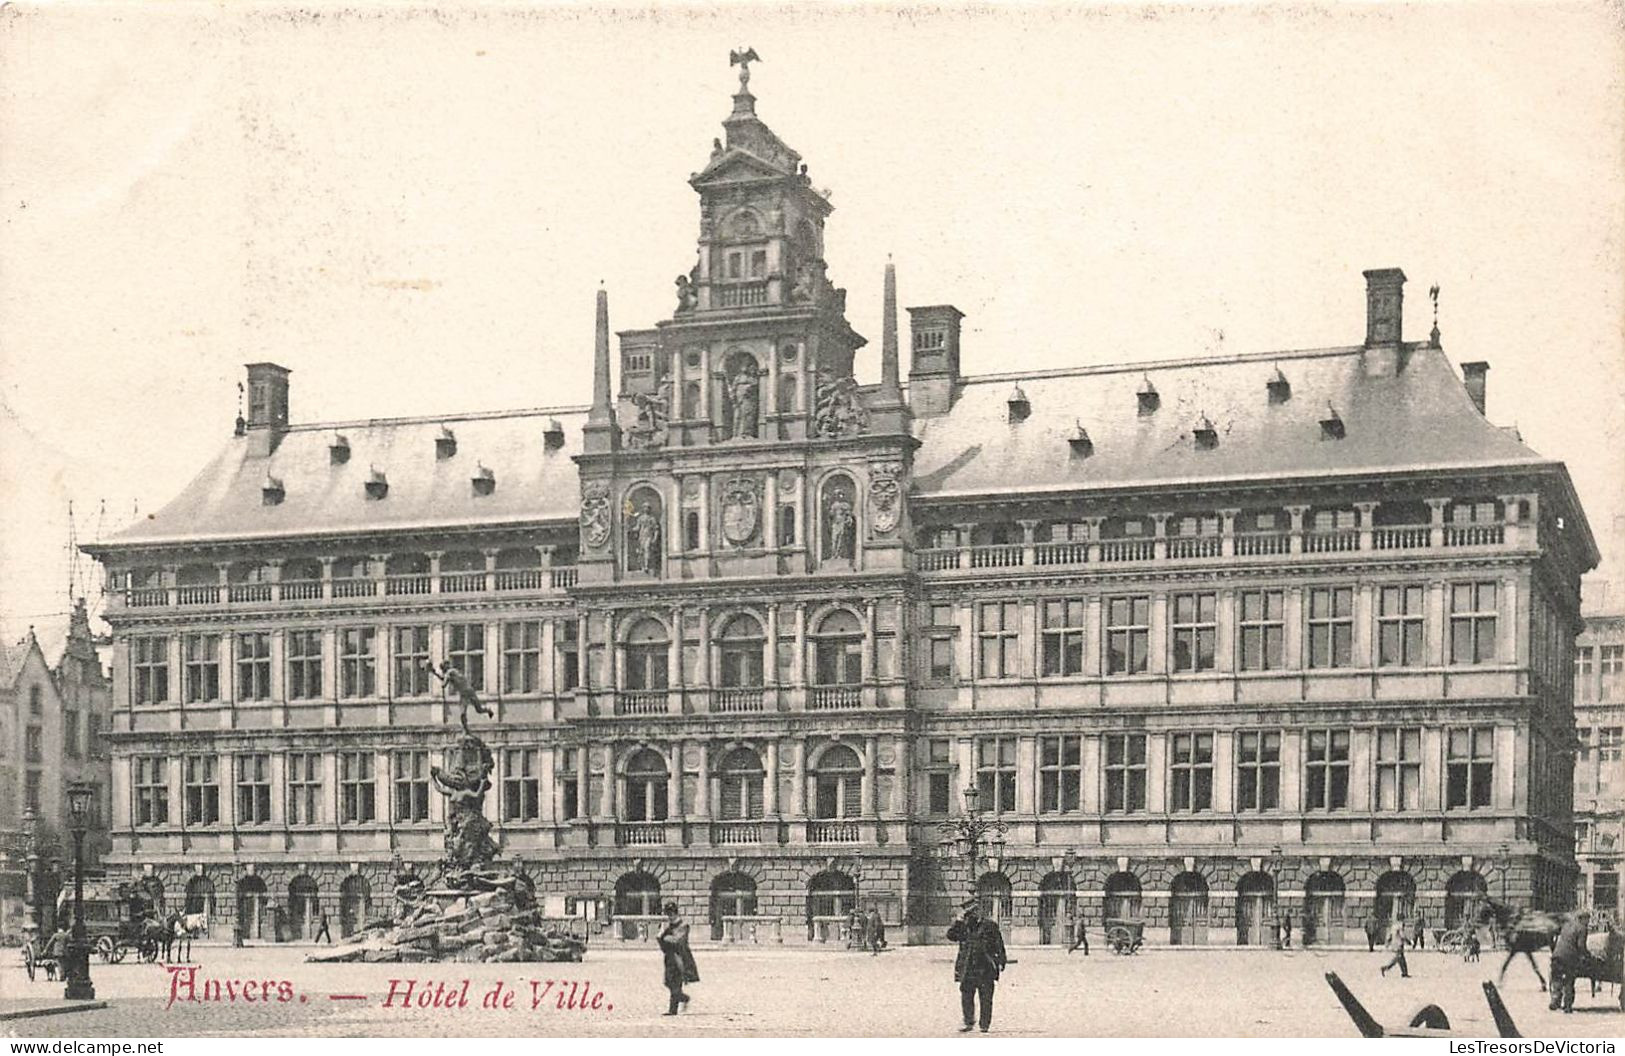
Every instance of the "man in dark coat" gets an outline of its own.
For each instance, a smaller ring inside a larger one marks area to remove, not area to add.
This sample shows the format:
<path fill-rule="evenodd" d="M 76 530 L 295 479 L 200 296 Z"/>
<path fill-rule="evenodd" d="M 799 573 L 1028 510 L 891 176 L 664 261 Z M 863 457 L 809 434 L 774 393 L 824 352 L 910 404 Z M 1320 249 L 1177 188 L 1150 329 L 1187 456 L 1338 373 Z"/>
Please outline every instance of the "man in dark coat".
<path fill-rule="evenodd" d="M 1583 910 L 1565 919 L 1559 932 L 1550 960 L 1551 975 L 1549 1008 L 1554 1011 L 1561 1007 L 1565 1013 L 1572 1013 L 1577 975 L 1588 955 L 1586 941 L 1589 925 L 1589 912 Z"/>
<path fill-rule="evenodd" d="M 680 1005 L 685 1008 L 691 998 L 684 991 L 684 983 L 698 982 L 700 978 L 688 942 L 689 927 L 679 916 L 675 902 L 664 905 L 666 920 L 657 936 L 657 941 L 663 955 L 664 983 L 670 994 L 669 1011 L 663 1015 L 676 1016 Z"/>
<path fill-rule="evenodd" d="M 1008 958 L 998 924 L 982 917 L 976 899 L 971 899 L 962 904 L 963 916 L 948 929 L 947 939 L 959 943 L 954 976 L 960 988 L 963 1023 L 960 1032 L 968 1032 L 977 1024 L 984 1033 L 990 1030 L 994 989 Z M 980 1018 L 976 1018 L 976 1000 L 980 994 Z"/>
<path fill-rule="evenodd" d="M 871 906 L 865 919 L 864 930 L 864 942 L 873 955 L 877 955 L 885 945 L 885 925 L 876 907 Z"/>

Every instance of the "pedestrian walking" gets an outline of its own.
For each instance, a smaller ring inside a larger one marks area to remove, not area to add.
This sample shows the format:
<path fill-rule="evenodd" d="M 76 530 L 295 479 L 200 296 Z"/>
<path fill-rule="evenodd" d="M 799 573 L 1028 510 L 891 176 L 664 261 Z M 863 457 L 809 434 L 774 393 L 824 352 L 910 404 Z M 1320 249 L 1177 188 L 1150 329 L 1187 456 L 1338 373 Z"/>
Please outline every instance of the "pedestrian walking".
<path fill-rule="evenodd" d="M 1368 952 L 1375 952 L 1376 943 L 1382 935 L 1379 924 L 1374 915 L 1368 913 L 1364 918 L 1362 926 L 1368 941 Z"/>
<path fill-rule="evenodd" d="M 664 983 L 670 994 L 669 1009 L 664 1015 L 676 1016 L 680 1006 L 687 1008 L 690 998 L 684 990 L 684 984 L 699 981 L 700 977 L 688 942 L 689 926 L 679 917 L 677 904 L 669 901 L 664 908 L 666 919 L 656 939 L 663 956 Z"/>
<path fill-rule="evenodd" d="M 1085 919 L 1080 915 L 1076 923 L 1076 932 L 1074 941 L 1067 952 L 1072 953 L 1081 947 L 1086 957 L 1090 952 Z"/>
<path fill-rule="evenodd" d="M 332 942 L 329 917 L 327 912 L 324 910 L 320 912 L 318 927 L 313 941 L 318 942 L 324 941 L 330 945 Z"/>
<path fill-rule="evenodd" d="M 1282 914 L 1282 949 L 1290 949 L 1292 944 L 1293 923 L 1293 919 L 1291 914 L 1289 912 Z"/>
<path fill-rule="evenodd" d="M 959 1031 L 967 1032 L 977 1025 L 984 1034 L 990 1030 L 995 986 L 1008 960 L 998 923 L 981 917 L 979 903 L 973 898 L 962 904 L 963 916 L 946 931 L 948 940 L 960 944 L 955 963 L 954 976 L 960 990 L 963 1024 Z M 976 1015 L 978 996 L 980 1000 L 980 1017 Z"/>
<path fill-rule="evenodd" d="M 1582 910 L 1564 920 L 1551 955 L 1550 966 L 1549 1009 L 1572 1013 L 1578 972 L 1588 955 L 1586 944 L 1590 915 L 1588 911 Z"/>
<path fill-rule="evenodd" d="M 885 925 L 876 907 L 871 906 L 865 920 L 864 940 L 873 955 L 877 955 L 885 945 Z"/>
<path fill-rule="evenodd" d="M 1405 955 L 1406 939 L 1405 928 L 1402 921 L 1395 921 L 1392 926 L 1387 946 L 1392 953 L 1390 960 L 1382 966 L 1381 973 L 1384 977 L 1389 969 L 1398 966 L 1402 978 L 1409 978 L 1408 967 Z"/>
<path fill-rule="evenodd" d="M 1418 911 L 1413 921 L 1412 930 L 1412 944 L 1417 950 L 1425 949 L 1426 921 L 1422 913 Z"/>

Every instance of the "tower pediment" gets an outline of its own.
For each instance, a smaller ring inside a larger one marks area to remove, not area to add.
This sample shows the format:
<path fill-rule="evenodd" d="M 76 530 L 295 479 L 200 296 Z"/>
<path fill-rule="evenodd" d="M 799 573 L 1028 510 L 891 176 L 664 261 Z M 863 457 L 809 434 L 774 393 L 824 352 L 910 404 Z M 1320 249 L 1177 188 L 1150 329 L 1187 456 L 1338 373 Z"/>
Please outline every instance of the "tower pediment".
<path fill-rule="evenodd" d="M 784 179 L 794 175 L 794 170 L 776 167 L 772 162 L 744 149 L 736 147 L 724 150 L 713 158 L 704 170 L 692 177 L 689 182 L 697 191 L 721 185 Z"/>

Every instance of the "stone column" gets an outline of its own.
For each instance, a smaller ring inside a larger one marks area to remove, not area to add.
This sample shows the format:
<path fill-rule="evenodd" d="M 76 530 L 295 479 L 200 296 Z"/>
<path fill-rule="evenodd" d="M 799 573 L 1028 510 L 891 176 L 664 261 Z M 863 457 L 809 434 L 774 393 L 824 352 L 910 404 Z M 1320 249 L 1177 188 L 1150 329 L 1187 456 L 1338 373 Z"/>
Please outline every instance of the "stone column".
<path fill-rule="evenodd" d="M 791 793 L 790 813 L 793 818 L 802 819 L 807 816 L 806 802 L 807 780 L 807 740 L 803 737 L 793 741 L 795 754 L 792 775 L 793 781 Z"/>
<path fill-rule="evenodd" d="M 974 535 L 975 523 L 960 523 L 955 525 L 958 533 L 958 543 L 959 547 L 958 560 L 958 567 L 962 569 L 970 568 L 970 548 Z"/>
<path fill-rule="evenodd" d="M 1357 516 L 1359 535 L 1358 548 L 1363 551 L 1373 550 L 1374 512 L 1378 503 L 1370 501 L 1353 503 Z"/>
<path fill-rule="evenodd" d="M 900 818 L 908 818 L 912 788 L 911 743 L 906 735 L 899 735 L 894 738 L 895 768 L 891 812 Z"/>
<path fill-rule="evenodd" d="M 1304 541 L 1303 536 L 1305 529 L 1304 518 L 1309 508 L 1307 505 L 1290 505 L 1284 507 L 1290 518 L 1290 529 L 1289 550 L 1290 554 L 1301 554 L 1304 550 Z"/>
<path fill-rule="evenodd" d="M 865 606 L 863 631 L 864 635 L 861 660 L 861 681 L 867 685 L 875 680 L 876 603 L 871 599 Z"/>
<path fill-rule="evenodd" d="M 1018 523 L 1022 530 L 1022 565 L 1030 567 L 1036 563 L 1035 555 L 1036 535 L 1036 530 L 1040 522 L 1035 519 L 1019 519 Z"/>
<path fill-rule="evenodd" d="M 1235 555 L 1235 521 L 1241 511 L 1235 508 L 1219 509 L 1221 520 L 1221 555 L 1226 557 Z"/>
<path fill-rule="evenodd" d="M 1436 497 L 1425 500 L 1430 510 L 1429 545 L 1433 549 L 1441 548 L 1444 544 L 1445 510 L 1451 499 Z"/>
<path fill-rule="evenodd" d="M 696 789 L 694 813 L 700 820 L 708 821 L 712 816 L 710 796 L 710 785 L 711 777 L 708 754 L 708 745 L 704 740 L 691 742 L 698 755 Z"/>
<path fill-rule="evenodd" d="M 795 606 L 795 619 L 794 636 L 795 646 L 792 661 L 792 681 L 798 687 L 806 685 L 807 680 L 805 670 L 806 665 L 807 635 L 807 607 L 805 602 L 797 602 Z"/>
<path fill-rule="evenodd" d="M 590 780 L 589 755 L 586 746 L 581 746 L 574 749 L 576 760 L 575 771 L 577 776 L 575 814 L 578 819 L 586 819 L 590 813 L 589 800 Z"/>
<path fill-rule="evenodd" d="M 779 749 L 777 740 L 771 738 L 763 742 L 762 750 L 764 769 L 764 813 L 767 818 L 777 818 L 780 812 L 778 763 Z"/>
<path fill-rule="evenodd" d="M 616 819 L 616 785 L 618 778 L 615 765 L 615 747 L 613 743 L 605 743 L 605 754 L 604 776 L 601 789 L 600 810 L 601 816 L 608 822 Z"/>
<path fill-rule="evenodd" d="M 1168 556 L 1167 524 L 1170 514 L 1166 513 L 1153 513 L 1152 516 L 1154 528 L 1154 559 L 1158 561 L 1166 560 Z"/>
<path fill-rule="evenodd" d="M 675 821 L 683 815 L 681 791 L 685 770 L 683 755 L 683 742 L 679 740 L 671 743 L 671 761 L 669 765 L 669 779 L 667 785 L 667 805 L 666 816 L 668 820 Z"/>
<path fill-rule="evenodd" d="M 863 817 L 873 817 L 876 813 L 877 768 L 878 764 L 877 739 L 872 735 L 865 738 L 863 758 L 864 764 L 864 771 L 860 786 L 860 808 Z"/>

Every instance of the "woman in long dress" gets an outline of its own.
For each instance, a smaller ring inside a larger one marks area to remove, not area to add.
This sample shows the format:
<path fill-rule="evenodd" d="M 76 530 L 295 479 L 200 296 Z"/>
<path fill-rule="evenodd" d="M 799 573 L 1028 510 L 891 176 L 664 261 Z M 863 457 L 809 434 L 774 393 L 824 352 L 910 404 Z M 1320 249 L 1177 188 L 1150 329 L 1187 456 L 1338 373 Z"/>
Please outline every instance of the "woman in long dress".
<path fill-rule="evenodd" d="M 663 955 L 664 983 L 670 994 L 669 1010 L 664 1015 L 673 1016 L 677 1014 L 680 1006 L 686 1007 L 691 997 L 684 992 L 684 983 L 697 982 L 700 978 L 688 942 L 689 927 L 679 916 L 676 903 L 668 902 L 664 907 L 666 919 L 656 939 Z"/>

